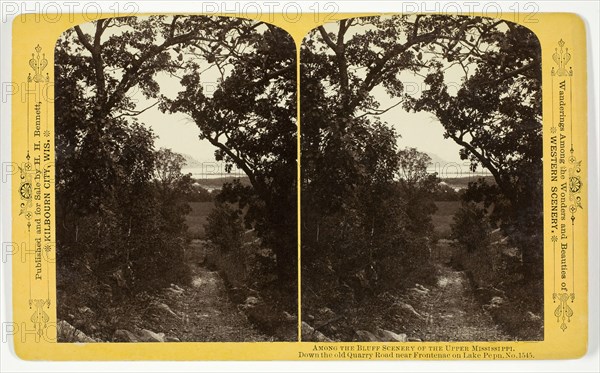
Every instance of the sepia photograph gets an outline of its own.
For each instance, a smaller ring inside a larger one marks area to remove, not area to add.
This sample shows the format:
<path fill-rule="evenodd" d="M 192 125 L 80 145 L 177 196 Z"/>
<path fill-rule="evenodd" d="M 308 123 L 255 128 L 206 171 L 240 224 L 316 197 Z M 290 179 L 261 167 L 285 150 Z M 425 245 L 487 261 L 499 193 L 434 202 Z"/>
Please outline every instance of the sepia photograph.
<path fill-rule="evenodd" d="M 58 342 L 253 342 L 294 341 L 298 340 L 297 221 L 297 70 L 295 42 L 287 32 L 268 23 L 232 17 L 171 15 L 105 18 L 66 29 L 55 45 L 55 88 L 57 304 Z"/>
<path fill-rule="evenodd" d="M 350 18 L 316 27 L 304 38 L 301 48 L 301 221 L 302 341 L 324 342 L 539 341 L 544 339 L 542 132 L 541 47 L 536 35 L 527 28 L 505 20 L 471 16 L 413 14 Z"/>

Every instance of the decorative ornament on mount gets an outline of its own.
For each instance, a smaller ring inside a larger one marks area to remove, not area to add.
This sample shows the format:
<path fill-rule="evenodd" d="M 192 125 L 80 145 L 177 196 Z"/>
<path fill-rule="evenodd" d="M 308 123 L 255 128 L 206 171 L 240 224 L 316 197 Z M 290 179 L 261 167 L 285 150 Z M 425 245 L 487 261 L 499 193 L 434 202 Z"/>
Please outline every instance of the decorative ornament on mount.
<path fill-rule="evenodd" d="M 30 308 L 32 303 L 35 308 L 34 312 L 30 319 L 34 325 L 35 329 L 37 330 L 37 334 L 41 336 L 46 328 L 50 318 L 44 309 L 44 306 L 50 306 L 50 299 L 34 299 L 30 301 Z"/>
<path fill-rule="evenodd" d="M 29 73 L 28 79 L 28 83 L 33 81 L 39 83 L 44 83 L 49 81 L 49 76 L 47 72 L 44 77 L 43 70 L 48 66 L 48 61 L 45 57 L 45 52 L 40 57 L 40 53 L 42 49 L 38 43 L 35 49 L 36 53 L 32 53 L 32 57 L 29 61 L 29 65 L 30 65 L 34 72 L 33 78 Z"/>
<path fill-rule="evenodd" d="M 20 210 L 19 215 L 24 215 L 27 220 L 30 220 L 32 216 L 30 209 L 32 206 L 32 178 L 31 163 L 27 162 L 22 166 L 24 167 L 19 167 L 20 181 L 19 190 L 18 190 L 21 201 L 20 206 Z"/>
<path fill-rule="evenodd" d="M 553 301 L 559 300 L 559 304 L 554 313 L 555 317 L 557 317 L 557 321 L 561 323 L 560 326 L 561 330 L 565 331 L 567 328 L 567 322 L 569 322 L 574 313 L 572 309 L 568 303 L 569 300 L 574 301 L 575 295 L 574 293 L 569 294 L 567 293 L 558 293 L 553 294 Z"/>
<path fill-rule="evenodd" d="M 552 71 L 552 75 L 565 76 L 572 76 L 573 72 L 571 67 L 567 71 L 567 65 L 571 58 L 571 54 L 568 52 L 568 48 L 564 48 L 565 43 L 562 39 L 558 42 L 559 48 L 555 48 L 555 52 L 552 56 L 553 59 L 558 66 L 556 70 L 553 66 Z"/>
<path fill-rule="evenodd" d="M 582 206 L 581 189 L 583 185 L 580 174 L 581 170 L 581 161 L 578 161 L 575 156 L 572 155 L 569 160 L 571 166 L 569 169 L 569 195 L 570 205 L 569 210 L 571 214 L 571 220 L 574 221 L 577 210 L 584 208 Z M 572 154 L 574 149 L 571 149 Z"/>

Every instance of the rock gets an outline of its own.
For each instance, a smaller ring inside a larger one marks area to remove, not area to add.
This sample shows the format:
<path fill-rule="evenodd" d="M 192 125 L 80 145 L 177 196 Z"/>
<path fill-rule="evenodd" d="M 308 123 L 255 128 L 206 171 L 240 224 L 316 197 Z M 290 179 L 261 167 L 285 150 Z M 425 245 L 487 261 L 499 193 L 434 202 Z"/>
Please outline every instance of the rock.
<path fill-rule="evenodd" d="M 302 340 L 304 341 L 317 342 L 332 342 L 332 340 L 327 337 L 322 333 L 321 332 L 316 330 L 311 326 L 307 323 L 303 321 L 301 326 L 302 336 Z"/>
<path fill-rule="evenodd" d="M 504 298 L 498 296 L 494 296 L 490 301 L 489 304 L 487 304 L 482 307 L 483 309 L 488 311 L 492 309 L 497 309 L 503 306 L 504 302 L 505 302 Z"/>
<path fill-rule="evenodd" d="M 183 294 L 176 291 L 175 290 L 170 288 L 167 288 L 163 290 L 165 291 L 163 292 L 172 294 L 177 295 L 181 295 Z"/>
<path fill-rule="evenodd" d="M 84 314 L 89 314 L 91 316 L 95 315 L 95 312 L 88 307 L 87 306 L 83 306 L 83 307 L 78 308 L 79 313 Z"/>
<path fill-rule="evenodd" d="M 181 342 L 181 340 L 180 339 L 176 337 L 171 337 L 169 336 L 165 338 L 165 342 Z"/>
<path fill-rule="evenodd" d="M 248 296 L 250 297 L 247 297 L 243 305 L 244 308 L 250 308 L 254 307 L 260 303 L 260 302 L 258 298 L 253 296 Z"/>
<path fill-rule="evenodd" d="M 424 296 L 429 294 L 429 292 L 427 291 L 425 291 L 416 287 L 409 289 L 410 291 L 419 295 L 423 295 Z"/>
<path fill-rule="evenodd" d="M 90 343 L 96 342 L 97 341 L 90 337 L 81 331 L 77 329 L 67 322 L 63 320 L 59 320 L 57 324 L 57 332 L 58 340 L 62 342 Z"/>
<path fill-rule="evenodd" d="M 258 298 L 260 298 L 260 295 L 258 291 L 254 289 L 248 288 L 246 288 L 247 292 L 248 295 L 251 296 Z"/>
<path fill-rule="evenodd" d="M 184 292 L 184 289 L 179 286 L 175 284 L 171 284 L 170 288 L 176 291 L 180 292 Z"/>
<path fill-rule="evenodd" d="M 181 295 L 184 293 L 184 289 L 181 288 L 175 285 L 171 284 L 171 287 L 165 289 L 165 292 L 170 293 L 176 295 Z"/>
<path fill-rule="evenodd" d="M 291 314 L 285 311 L 283 311 L 283 316 L 286 321 L 294 322 L 297 321 L 297 317 L 295 315 L 291 315 Z"/>
<path fill-rule="evenodd" d="M 502 249 L 502 254 L 508 257 L 513 258 L 518 258 L 520 255 L 520 251 L 518 248 L 514 247 L 510 247 Z"/>
<path fill-rule="evenodd" d="M 307 314 L 306 319 L 309 321 L 314 321 L 315 317 L 311 314 Z"/>
<path fill-rule="evenodd" d="M 495 297 L 500 297 L 505 295 L 505 292 L 492 286 L 488 286 L 484 287 L 480 287 L 475 290 L 475 294 L 482 303 L 486 303 L 488 302 Z"/>
<path fill-rule="evenodd" d="M 419 289 L 421 291 L 428 293 L 430 292 L 430 289 L 427 288 L 420 284 L 416 283 L 415 286 L 415 288 Z"/>
<path fill-rule="evenodd" d="M 251 302 L 247 305 L 241 307 L 248 320 L 266 334 L 274 333 L 284 324 L 290 324 L 290 321 L 287 321 L 282 313 L 270 305 L 259 301 L 258 303 L 254 304 Z"/>
<path fill-rule="evenodd" d="M 413 337 L 408 337 L 407 340 L 409 342 L 421 342 L 423 341 L 419 338 Z"/>
<path fill-rule="evenodd" d="M 403 316 L 411 318 L 415 317 L 419 319 L 424 319 L 424 317 L 415 310 L 414 307 L 408 304 L 401 301 L 398 301 L 394 303 L 390 309 L 390 312 L 394 313 L 394 314 Z"/>
<path fill-rule="evenodd" d="M 407 342 L 408 340 L 407 335 L 405 334 L 397 334 L 388 330 L 383 330 L 385 329 L 378 328 L 376 331 L 377 336 L 378 336 L 380 341 L 387 342 Z"/>
<path fill-rule="evenodd" d="M 178 316 L 174 311 L 173 312 L 169 306 L 163 303 L 159 302 L 154 302 L 151 304 L 151 308 L 162 313 L 165 313 L 175 317 L 179 318 L 179 314 Z"/>
<path fill-rule="evenodd" d="M 165 334 L 163 333 L 156 333 L 146 329 L 142 329 L 139 333 L 139 337 L 141 342 L 165 342 Z"/>
<path fill-rule="evenodd" d="M 528 311 L 527 314 L 528 319 L 531 321 L 540 321 L 542 320 L 541 316 L 537 315 L 530 311 Z"/>
<path fill-rule="evenodd" d="M 329 308 L 327 307 L 323 307 L 318 310 L 320 318 L 323 319 L 331 319 L 335 317 L 337 315 Z"/>
<path fill-rule="evenodd" d="M 138 342 L 140 341 L 138 337 L 133 333 L 127 330 L 121 329 L 117 330 L 116 330 L 113 336 L 113 340 L 116 342 Z"/>
<path fill-rule="evenodd" d="M 504 299 L 502 297 L 496 296 L 492 298 L 490 302 L 490 305 L 494 306 L 498 306 L 497 307 L 503 304 L 504 303 Z"/>
<path fill-rule="evenodd" d="M 362 330 L 358 330 L 355 332 L 358 337 L 358 341 L 363 342 L 376 342 L 380 341 L 378 337 L 372 333 L 368 331 Z"/>

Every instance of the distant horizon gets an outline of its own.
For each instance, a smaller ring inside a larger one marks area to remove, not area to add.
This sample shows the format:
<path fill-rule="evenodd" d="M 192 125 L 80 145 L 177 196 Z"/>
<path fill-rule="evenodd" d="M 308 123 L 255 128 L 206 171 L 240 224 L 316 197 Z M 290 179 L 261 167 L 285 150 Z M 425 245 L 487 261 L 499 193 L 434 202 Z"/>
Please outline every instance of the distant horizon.
<path fill-rule="evenodd" d="M 177 152 L 186 158 L 187 164 L 181 168 L 183 173 L 191 173 L 193 178 L 200 179 L 212 179 L 222 177 L 227 178 L 248 177 L 243 171 L 234 166 L 231 172 L 225 172 L 225 162 L 212 160 L 210 161 L 199 160 L 189 154 Z M 470 178 L 476 176 L 492 176 L 489 171 L 480 167 L 474 172 L 470 170 L 470 162 L 465 160 L 460 163 L 446 160 L 434 153 L 425 152 L 434 160 L 427 168 L 427 173 L 437 173 L 440 179 L 463 178 Z"/>

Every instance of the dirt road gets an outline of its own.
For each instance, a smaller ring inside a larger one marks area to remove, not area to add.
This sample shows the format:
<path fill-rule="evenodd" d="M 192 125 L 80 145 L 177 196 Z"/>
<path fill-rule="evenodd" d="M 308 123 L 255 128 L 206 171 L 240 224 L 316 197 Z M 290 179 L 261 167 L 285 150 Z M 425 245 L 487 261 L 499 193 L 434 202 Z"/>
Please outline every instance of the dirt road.
<path fill-rule="evenodd" d="M 440 265 L 437 286 L 433 287 L 428 295 L 422 298 L 422 303 L 419 308 L 428 316 L 422 331 L 424 341 L 499 341 L 513 340 L 509 336 L 502 332 L 489 315 L 481 306 L 474 297 L 473 290 L 464 272 L 454 270 L 444 265 Z"/>
<path fill-rule="evenodd" d="M 168 335 L 175 335 L 182 341 L 227 341 L 236 342 L 269 340 L 269 337 L 259 333 L 227 295 L 227 291 L 223 280 L 217 271 L 211 271 L 204 267 L 197 261 L 191 261 L 190 266 L 192 273 L 192 280 L 191 285 L 181 288 L 183 292 L 167 291 L 165 302 L 177 316 L 178 322 L 171 326 L 174 330 L 162 330 Z M 193 242 L 192 250 L 202 250 L 201 242 Z"/>

